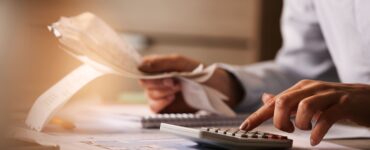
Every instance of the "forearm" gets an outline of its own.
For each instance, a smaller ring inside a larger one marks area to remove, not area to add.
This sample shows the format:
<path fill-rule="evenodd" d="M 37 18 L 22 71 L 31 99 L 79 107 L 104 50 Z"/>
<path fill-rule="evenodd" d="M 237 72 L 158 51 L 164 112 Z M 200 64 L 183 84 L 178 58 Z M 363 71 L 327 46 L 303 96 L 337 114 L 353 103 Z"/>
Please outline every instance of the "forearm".
<path fill-rule="evenodd" d="M 236 66 L 232 66 L 223 64 L 220 64 L 220 67 L 226 70 L 231 73 L 234 77 L 235 86 L 238 87 L 236 91 L 234 89 L 235 95 L 239 95 L 238 99 L 239 103 L 234 107 L 236 111 L 251 112 L 255 110 L 259 107 L 261 103 L 260 99 L 262 94 L 265 92 L 275 94 L 280 92 L 292 85 L 297 81 L 298 81 L 302 78 L 294 74 L 295 73 L 290 73 L 283 69 L 277 64 L 273 62 L 265 62 L 252 65 L 240 67 Z"/>

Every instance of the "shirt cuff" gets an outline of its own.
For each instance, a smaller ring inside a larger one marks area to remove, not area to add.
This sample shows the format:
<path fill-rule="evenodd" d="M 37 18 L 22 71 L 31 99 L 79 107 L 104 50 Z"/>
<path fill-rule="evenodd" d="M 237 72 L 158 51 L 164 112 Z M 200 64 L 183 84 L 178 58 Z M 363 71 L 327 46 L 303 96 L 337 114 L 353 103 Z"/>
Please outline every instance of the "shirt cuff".
<path fill-rule="evenodd" d="M 263 84 L 260 80 L 256 79 L 259 78 L 255 75 L 246 71 L 242 68 L 239 66 L 235 66 L 219 63 L 221 64 L 217 64 L 218 67 L 223 69 L 234 75 L 239 82 L 242 87 L 244 91 L 244 96 L 237 106 L 233 108 L 235 112 L 242 113 L 246 113 L 253 112 L 258 109 L 261 104 L 261 96 L 263 92 L 262 90 L 263 88 Z"/>

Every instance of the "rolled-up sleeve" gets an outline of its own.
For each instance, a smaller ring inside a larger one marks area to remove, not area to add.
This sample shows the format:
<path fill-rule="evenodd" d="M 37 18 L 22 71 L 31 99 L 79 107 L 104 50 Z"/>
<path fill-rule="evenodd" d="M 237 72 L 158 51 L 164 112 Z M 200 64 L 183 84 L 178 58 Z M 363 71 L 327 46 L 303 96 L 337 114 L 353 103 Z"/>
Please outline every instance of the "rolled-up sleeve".
<path fill-rule="evenodd" d="M 219 64 L 220 67 L 230 72 L 238 79 L 245 91 L 245 95 L 243 99 L 235 109 L 238 112 L 251 112 L 256 110 L 261 104 L 261 96 L 264 92 L 269 93 L 276 94 L 291 86 L 300 80 L 305 79 L 309 79 L 329 81 L 338 81 L 336 70 L 328 50 L 327 49 L 324 38 L 321 32 L 320 26 L 315 13 L 315 7 L 311 0 L 284 0 L 284 7 L 281 21 L 283 41 L 284 41 L 283 46 L 280 50 L 275 61 L 264 62 L 246 66 L 235 66 L 224 64 Z"/>

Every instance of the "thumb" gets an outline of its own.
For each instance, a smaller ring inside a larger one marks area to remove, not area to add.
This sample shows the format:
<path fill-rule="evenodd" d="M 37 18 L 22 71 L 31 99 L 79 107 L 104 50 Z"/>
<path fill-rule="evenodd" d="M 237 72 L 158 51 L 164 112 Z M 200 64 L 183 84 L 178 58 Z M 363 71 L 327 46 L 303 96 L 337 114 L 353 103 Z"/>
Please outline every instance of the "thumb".
<path fill-rule="evenodd" d="M 197 67 L 200 63 L 196 61 L 180 55 L 152 55 L 144 58 L 142 62 L 139 66 L 139 70 L 146 73 L 154 73 L 173 72 L 186 72 L 191 71 Z"/>

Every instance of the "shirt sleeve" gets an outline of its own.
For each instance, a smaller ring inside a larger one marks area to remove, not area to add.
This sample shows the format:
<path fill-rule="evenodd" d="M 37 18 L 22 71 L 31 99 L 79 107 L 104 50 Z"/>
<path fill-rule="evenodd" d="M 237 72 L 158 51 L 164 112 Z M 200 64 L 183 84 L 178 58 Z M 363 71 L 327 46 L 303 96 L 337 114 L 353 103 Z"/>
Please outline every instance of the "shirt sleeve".
<path fill-rule="evenodd" d="M 285 0 L 281 22 L 283 39 L 284 43 L 278 54 L 276 59 L 273 61 L 259 63 L 247 66 L 235 66 L 224 64 L 220 64 L 219 66 L 233 74 L 240 82 L 245 91 L 245 95 L 243 99 L 235 109 L 238 112 L 251 112 L 256 110 L 261 104 L 261 96 L 264 92 L 276 94 L 291 86 L 300 80 L 305 79 L 309 79 L 329 81 L 338 81 L 336 70 L 328 50 L 317 19 L 313 2 L 310 0 Z"/>

